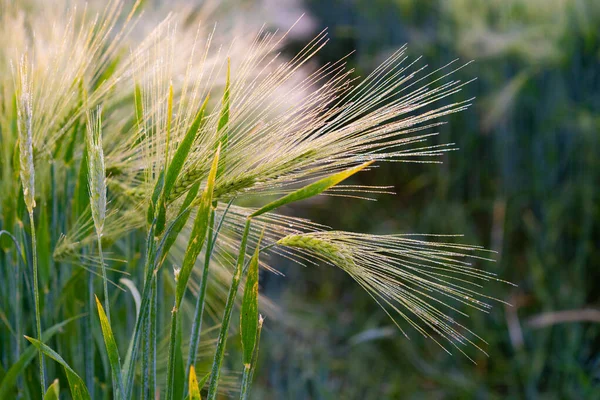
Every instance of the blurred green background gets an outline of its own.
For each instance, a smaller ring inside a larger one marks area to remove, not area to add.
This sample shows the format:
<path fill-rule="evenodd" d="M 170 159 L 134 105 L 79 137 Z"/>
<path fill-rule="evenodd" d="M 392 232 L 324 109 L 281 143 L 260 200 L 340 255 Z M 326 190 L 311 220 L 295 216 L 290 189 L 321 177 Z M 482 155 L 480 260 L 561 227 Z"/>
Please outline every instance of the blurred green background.
<path fill-rule="evenodd" d="M 348 199 L 325 199 L 294 210 L 295 214 L 311 217 L 336 229 L 378 233 L 464 233 L 463 242 L 479 244 L 498 252 L 496 262 L 479 265 L 518 285 L 489 284 L 484 291 L 513 304 L 510 308 L 497 303 L 490 314 L 470 313 L 469 325 L 490 344 L 485 348 L 489 355 L 476 354 L 477 366 L 458 354 L 453 356 L 409 330 L 410 340 L 405 339 L 368 295 L 343 272 L 325 266 L 302 268 L 280 261 L 285 277 L 262 275 L 262 290 L 284 309 L 288 317 L 265 321 L 263 348 L 255 398 L 324 399 L 466 398 L 587 399 L 600 398 L 600 115 L 600 2 L 596 0 L 377 0 L 330 1 L 306 0 L 304 6 L 316 31 L 328 26 L 332 40 L 318 56 L 319 64 L 339 59 L 356 49 L 347 61 L 363 77 L 395 50 L 407 42 L 411 59 L 421 55 L 433 71 L 456 58 L 476 61 L 454 75 L 457 80 L 476 79 L 451 101 L 477 97 L 469 110 L 451 116 L 440 130 L 439 143 L 455 142 L 461 151 L 447 153 L 442 164 L 389 164 L 361 177 L 363 183 L 393 185 L 396 195 L 378 195 L 378 203 Z M 303 39 L 289 45 L 290 54 L 307 42 Z"/>

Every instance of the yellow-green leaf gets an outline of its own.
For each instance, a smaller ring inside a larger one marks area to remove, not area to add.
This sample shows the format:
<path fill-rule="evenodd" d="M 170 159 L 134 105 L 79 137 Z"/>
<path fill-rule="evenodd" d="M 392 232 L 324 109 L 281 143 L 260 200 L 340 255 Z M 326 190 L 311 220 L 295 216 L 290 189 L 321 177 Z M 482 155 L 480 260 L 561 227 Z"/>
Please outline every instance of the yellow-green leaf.
<path fill-rule="evenodd" d="M 365 168 L 373 163 L 373 160 L 360 165 L 334 174 L 319 180 L 287 195 L 264 206 L 249 216 L 251 217 L 255 217 L 284 205 L 301 200 L 315 196 L 336 185 L 349 177 Z"/>
<path fill-rule="evenodd" d="M 51 385 L 48 388 L 44 396 L 43 400 L 59 400 L 60 387 L 59 386 L 59 380 L 55 379 Z"/>
<path fill-rule="evenodd" d="M 227 63 L 226 81 L 224 93 L 222 99 L 221 109 L 217 128 L 217 132 L 219 139 L 219 144 L 221 148 L 222 155 L 221 160 L 221 165 L 219 168 L 217 175 L 221 175 L 222 171 L 225 167 L 225 160 L 228 146 L 229 134 L 230 105 L 230 67 L 231 65 L 229 57 Z"/>
<path fill-rule="evenodd" d="M 214 158 L 208 177 L 206 187 L 202 195 L 196 218 L 188 244 L 181 269 L 178 276 L 176 290 L 176 306 L 178 309 L 185 292 L 188 280 L 196 260 L 202 249 L 206 236 L 212 204 L 212 200 L 219 160 L 220 146 L 218 146 Z"/>
<path fill-rule="evenodd" d="M 240 327 L 243 355 L 243 365 L 250 365 L 256 342 L 258 322 L 258 291 L 259 269 L 259 242 L 256 247 L 254 254 L 248 266 L 247 278 L 244 291 L 242 306 L 240 317 Z"/>
<path fill-rule="evenodd" d="M 162 194 L 160 203 L 158 207 L 158 215 L 156 229 L 156 235 L 162 234 L 165 226 L 166 208 L 167 201 L 179 175 L 191 150 L 193 144 L 200 129 L 204 119 L 205 112 L 209 97 L 207 96 L 205 100 L 181 142 L 180 142 L 170 163 L 166 172 L 164 184 L 162 190 Z"/>
<path fill-rule="evenodd" d="M 194 365 L 190 366 L 189 379 L 189 396 L 190 400 L 201 400 L 200 388 L 199 387 L 195 370 Z"/>
<path fill-rule="evenodd" d="M 102 305 L 96 295 L 95 297 L 102 331 L 111 369 L 113 381 L 118 391 L 119 395 L 115 394 L 116 399 L 117 398 L 125 399 L 125 394 L 122 379 L 120 358 L 118 350 L 111 327 Z"/>
<path fill-rule="evenodd" d="M 32 343 L 35 347 L 39 349 L 47 356 L 62 365 L 65 371 L 69 384 L 73 400 L 91 400 L 88 390 L 83 381 L 71 367 L 66 362 L 61 356 L 49 347 L 38 340 L 27 336 L 24 337 Z"/>

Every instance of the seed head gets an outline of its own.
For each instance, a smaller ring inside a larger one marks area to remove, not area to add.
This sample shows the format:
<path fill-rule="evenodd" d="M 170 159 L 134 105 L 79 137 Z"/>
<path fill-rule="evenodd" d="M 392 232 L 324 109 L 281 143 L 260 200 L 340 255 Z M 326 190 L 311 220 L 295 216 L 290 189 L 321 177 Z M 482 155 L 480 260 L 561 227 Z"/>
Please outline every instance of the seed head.
<path fill-rule="evenodd" d="M 18 97 L 17 116 L 18 120 L 20 172 L 21 184 L 22 182 L 25 204 L 30 214 L 36 206 L 35 199 L 35 179 L 33 149 L 33 114 L 32 105 L 31 82 L 28 72 L 27 58 L 23 57 L 19 66 Z"/>
<path fill-rule="evenodd" d="M 441 336 L 463 353 L 462 345 L 470 344 L 482 351 L 472 337 L 476 335 L 458 323 L 447 313 L 448 309 L 466 315 L 450 303 L 461 303 L 485 312 L 492 307 L 483 300 L 497 300 L 477 292 L 472 287 L 482 287 L 470 280 L 498 280 L 493 274 L 471 267 L 465 258 L 482 258 L 471 253 L 483 250 L 479 247 L 445 243 L 428 242 L 401 235 L 369 235 L 346 232 L 329 231 L 287 236 L 277 242 L 281 246 L 292 248 L 321 259 L 342 269 L 371 294 L 402 331 L 395 314 L 400 316 L 420 333 L 427 337 Z"/>
<path fill-rule="evenodd" d="M 88 182 L 92 215 L 97 233 L 101 236 L 106 216 L 106 180 L 104 158 L 102 143 L 102 132 L 101 107 L 98 107 L 95 112 L 87 111 L 86 139 L 86 143 L 88 154 Z"/>

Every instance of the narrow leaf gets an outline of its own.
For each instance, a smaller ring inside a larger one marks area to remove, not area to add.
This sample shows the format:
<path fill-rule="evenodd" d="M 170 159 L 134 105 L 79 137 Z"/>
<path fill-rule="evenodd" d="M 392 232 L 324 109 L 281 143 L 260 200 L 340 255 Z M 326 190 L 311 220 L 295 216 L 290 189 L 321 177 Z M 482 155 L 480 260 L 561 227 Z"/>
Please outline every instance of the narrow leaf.
<path fill-rule="evenodd" d="M 287 195 L 264 206 L 249 216 L 251 217 L 255 217 L 287 204 L 309 198 L 319 194 L 332 187 L 338 184 L 349 177 L 372 164 L 375 161 L 370 161 L 360 165 L 334 174 L 319 180 Z"/>
<path fill-rule="evenodd" d="M 155 236 L 157 236 L 163 233 L 166 223 L 166 213 L 167 201 L 179 175 L 191 150 L 192 146 L 203 121 L 208 99 L 208 95 L 196 116 L 192 124 L 186 133 L 183 139 L 179 144 L 175 153 L 168 167 L 160 201 L 158 207 L 158 211 Z"/>
<path fill-rule="evenodd" d="M 155 184 L 155 185 L 147 213 L 147 221 L 148 225 L 152 224 L 156 215 L 156 210 L 158 206 L 158 201 L 162 190 L 164 186 L 164 168 L 160 173 Z"/>
<path fill-rule="evenodd" d="M 180 272 L 178 277 L 176 289 L 176 308 L 178 309 L 187 285 L 187 282 L 192 271 L 193 267 L 205 241 L 212 204 L 212 199 L 219 159 L 220 149 L 220 145 L 217 149 L 208 177 L 206 187 L 203 193 L 188 245 Z"/>
<path fill-rule="evenodd" d="M 52 384 L 48 387 L 48 389 L 45 394 L 43 400 L 59 400 L 60 387 L 59 386 L 59 380 L 55 379 Z"/>
<path fill-rule="evenodd" d="M 65 370 L 69 384 L 72 396 L 74 400 L 91 400 L 89 393 L 83 381 L 71 367 L 66 362 L 61 356 L 49 347 L 38 340 L 27 336 L 24 337 L 34 345 L 34 346 L 42 351 L 45 355 L 54 360 L 63 366 Z"/>
<path fill-rule="evenodd" d="M 190 366 L 189 377 L 189 396 L 190 400 L 201 400 L 200 388 L 198 384 L 197 378 L 194 366 Z"/>
<path fill-rule="evenodd" d="M 222 154 L 221 165 L 218 170 L 217 175 L 222 175 L 222 172 L 225 167 L 225 159 L 227 155 L 229 136 L 229 129 L 230 105 L 230 69 L 231 65 L 230 60 L 228 57 L 227 64 L 226 83 L 222 101 L 220 114 L 217 129 L 217 134 L 219 138 L 218 143 L 221 147 Z"/>
<path fill-rule="evenodd" d="M 118 397 L 116 392 L 115 397 L 123 399 L 125 398 L 121 372 L 121 364 L 118 350 L 111 327 L 106 314 L 99 299 L 95 296 L 100 322 L 106 348 L 112 373 L 112 378 L 118 391 Z"/>
<path fill-rule="evenodd" d="M 143 124 L 143 113 L 142 92 L 140 84 L 136 84 L 134 91 L 134 99 L 136 115 L 136 123 L 138 127 L 139 130 L 141 131 Z"/>
<path fill-rule="evenodd" d="M 167 235 L 162 253 L 163 256 L 162 263 L 167 256 L 170 249 L 175 242 L 179 234 L 186 224 L 192 209 L 190 206 L 197 195 L 200 187 L 200 182 L 196 182 L 189 190 L 182 204 L 176 221 L 174 221 L 171 229 Z"/>
<path fill-rule="evenodd" d="M 210 372 L 206 373 L 204 377 L 200 380 L 198 385 L 201 391 L 205 385 L 209 378 L 210 378 L 211 372 L 209 371 Z"/>
<path fill-rule="evenodd" d="M 227 71 L 225 89 L 222 100 L 222 105 L 220 114 L 218 124 L 217 132 L 221 134 L 220 139 L 223 151 L 225 151 L 228 143 L 228 130 L 226 129 L 229 122 L 230 110 L 230 60 L 228 57 L 227 64 Z"/>
<path fill-rule="evenodd" d="M 0 382 L 0 399 L 13 398 L 11 397 L 15 394 L 10 391 L 14 386 L 18 378 L 34 358 L 37 353 L 36 346 L 30 346 L 22 352 L 19 358 L 6 372 L 6 373 Z M 81 318 L 81 316 L 77 316 L 56 324 L 49 328 L 41 335 L 44 342 L 48 341 L 66 325 L 75 320 Z"/>
<path fill-rule="evenodd" d="M 168 167 L 163 193 L 163 198 L 167 199 L 182 169 L 203 121 L 209 97 L 207 96 L 199 111 L 196 115 L 194 120 L 182 140 L 179 144 L 175 153 Z"/>
<path fill-rule="evenodd" d="M 258 294 L 259 264 L 259 250 L 260 240 L 257 245 L 253 256 L 249 264 L 242 304 L 242 308 L 240 318 L 240 327 L 243 355 L 243 364 L 248 366 L 251 362 L 253 351 L 255 347 L 258 323 Z"/>

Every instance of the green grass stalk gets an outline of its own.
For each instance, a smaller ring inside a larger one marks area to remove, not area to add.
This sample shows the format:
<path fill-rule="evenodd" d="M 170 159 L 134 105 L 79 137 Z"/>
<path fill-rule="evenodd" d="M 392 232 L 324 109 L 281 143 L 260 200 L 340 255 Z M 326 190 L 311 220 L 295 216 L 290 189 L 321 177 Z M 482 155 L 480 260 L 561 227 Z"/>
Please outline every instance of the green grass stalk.
<path fill-rule="evenodd" d="M 260 315 L 259 319 L 257 331 L 256 344 L 252 355 L 252 359 L 250 364 L 245 364 L 243 373 L 242 382 L 240 393 L 240 400 L 247 400 L 249 395 L 250 389 L 252 382 L 254 373 L 258 359 L 258 354 L 261 334 L 264 318 Z"/>
<path fill-rule="evenodd" d="M 237 294 L 242 273 L 245 257 L 247 240 L 252 219 L 248 218 L 246 222 L 236 266 L 229 292 L 221 325 L 217 346 L 212 366 L 208 395 L 207 400 L 215 400 L 217 395 L 218 382 L 220 377 L 220 372 L 223 360 L 232 312 Z"/>
<path fill-rule="evenodd" d="M 35 309 L 35 321 L 38 340 L 42 341 L 41 316 L 38 275 L 37 254 L 37 243 L 33 211 L 29 211 L 29 216 L 31 231 L 33 277 Z M 42 392 L 42 396 L 45 392 L 46 384 L 45 385 L 44 356 L 41 348 L 38 348 L 39 360 L 40 381 Z"/>

